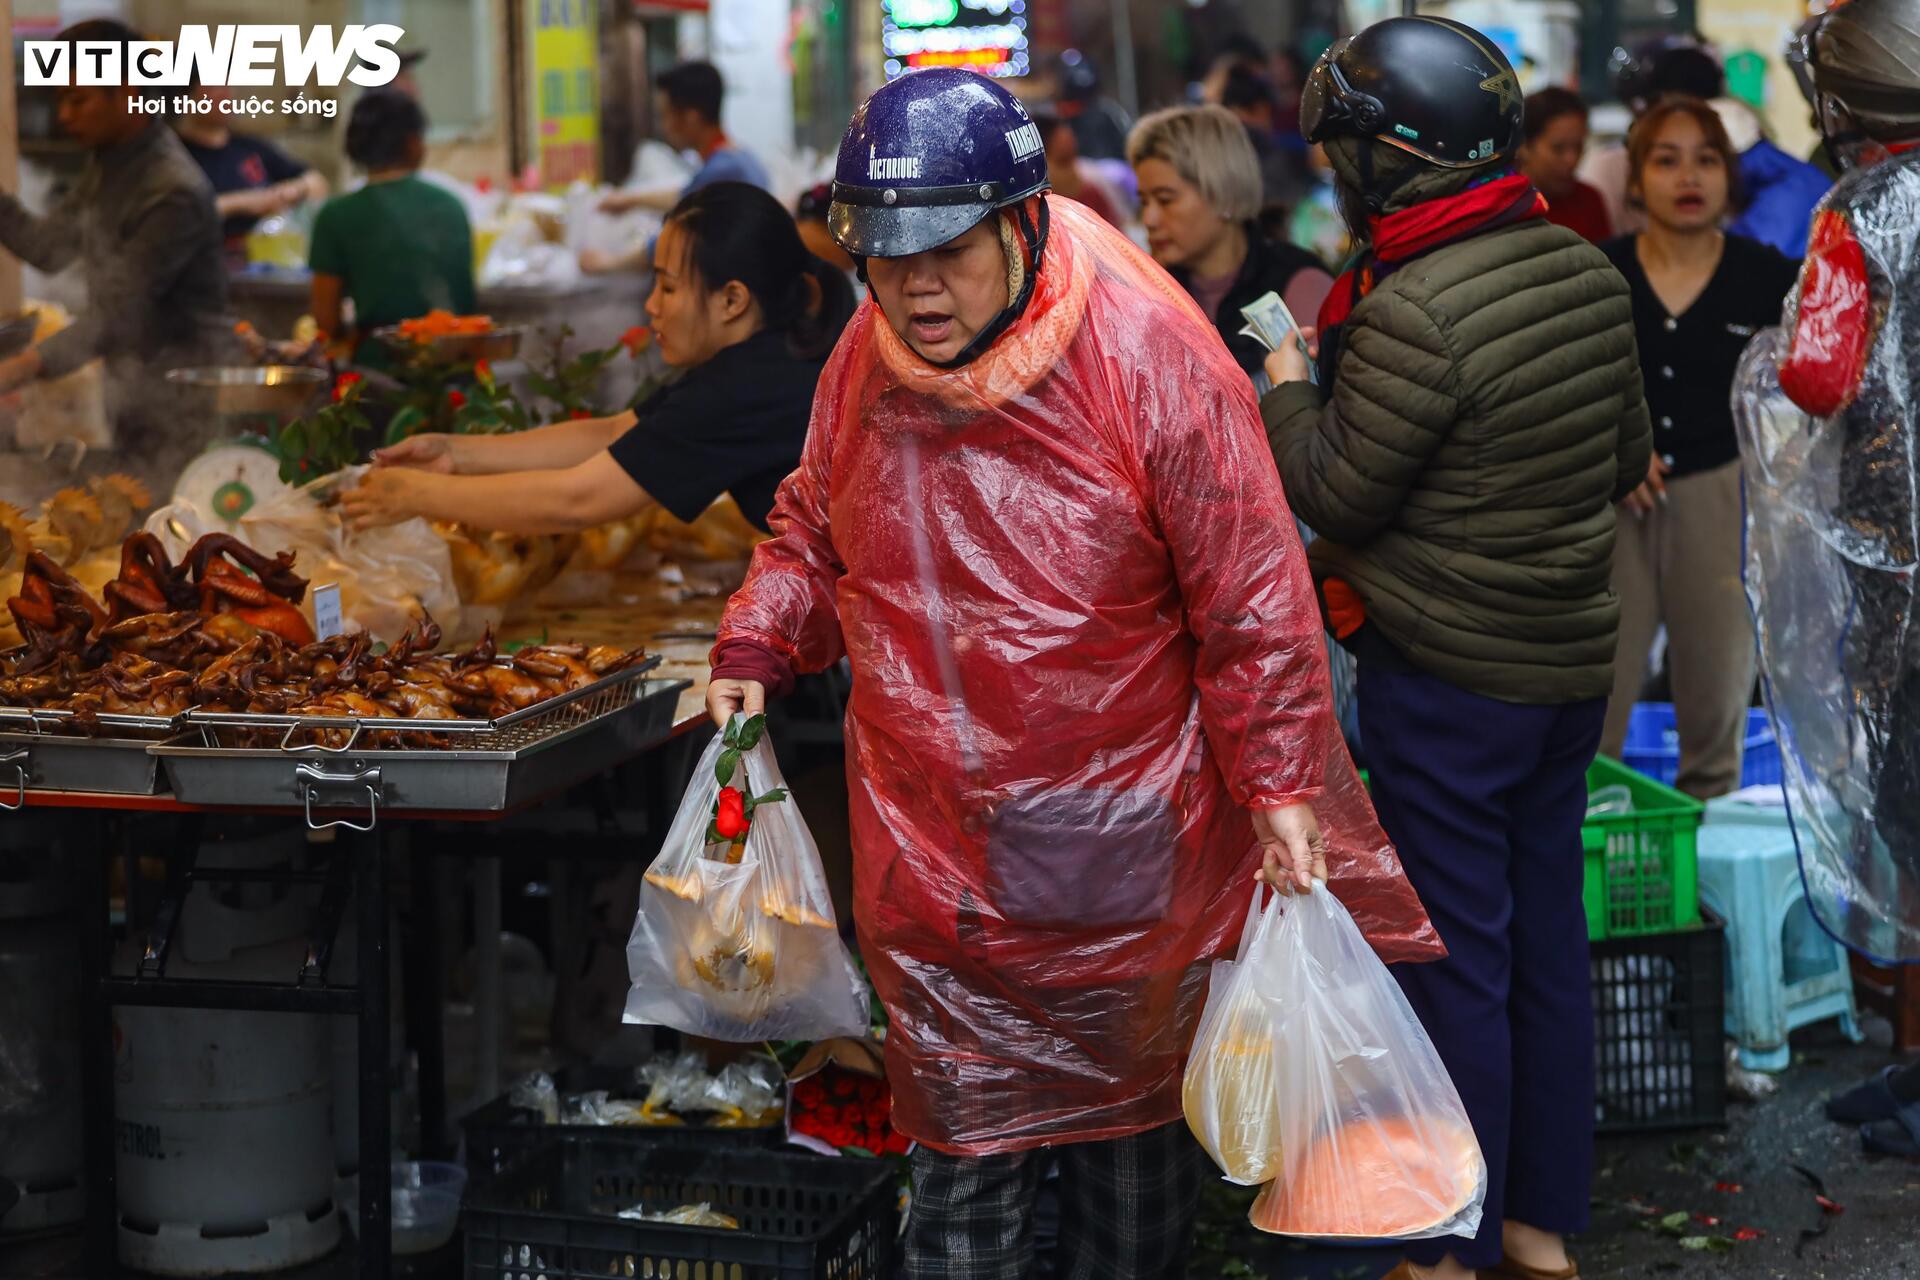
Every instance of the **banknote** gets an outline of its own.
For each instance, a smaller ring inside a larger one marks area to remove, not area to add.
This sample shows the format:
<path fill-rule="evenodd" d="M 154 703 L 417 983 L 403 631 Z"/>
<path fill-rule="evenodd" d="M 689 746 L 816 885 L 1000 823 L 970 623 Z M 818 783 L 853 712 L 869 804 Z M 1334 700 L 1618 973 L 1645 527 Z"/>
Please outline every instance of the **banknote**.
<path fill-rule="evenodd" d="M 1282 300 L 1276 293 L 1268 292 L 1240 310 L 1247 323 L 1239 330 L 1242 334 L 1261 342 L 1269 351 L 1278 351 L 1286 341 L 1298 342 L 1298 324 Z"/>

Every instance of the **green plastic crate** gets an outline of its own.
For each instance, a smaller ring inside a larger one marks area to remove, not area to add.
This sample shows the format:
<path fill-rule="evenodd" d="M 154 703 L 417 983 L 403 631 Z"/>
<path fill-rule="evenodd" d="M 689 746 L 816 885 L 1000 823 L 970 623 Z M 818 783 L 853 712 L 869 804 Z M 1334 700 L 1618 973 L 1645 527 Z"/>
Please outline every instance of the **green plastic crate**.
<path fill-rule="evenodd" d="M 1605 757 L 1596 759 L 1588 774 L 1589 794 L 1610 786 L 1626 786 L 1632 797 L 1632 812 L 1588 818 L 1582 829 L 1585 858 L 1584 900 L 1591 940 L 1648 935 L 1696 927 L 1701 923 L 1697 874 L 1697 837 L 1705 806 L 1685 795 Z"/>

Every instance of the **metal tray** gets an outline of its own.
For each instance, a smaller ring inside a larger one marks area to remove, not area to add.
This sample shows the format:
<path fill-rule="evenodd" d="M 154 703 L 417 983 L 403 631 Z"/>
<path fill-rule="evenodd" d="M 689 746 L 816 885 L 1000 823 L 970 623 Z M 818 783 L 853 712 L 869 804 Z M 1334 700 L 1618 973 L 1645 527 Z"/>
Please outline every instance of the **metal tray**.
<path fill-rule="evenodd" d="M 175 739 L 149 747 L 164 767 L 177 797 L 187 803 L 244 808 L 293 807 L 304 811 L 309 826 L 370 830 L 383 811 L 500 812 L 604 772 L 609 763 L 640 751 L 668 735 L 680 692 L 688 681 L 645 678 L 660 659 L 653 657 L 638 666 L 495 721 L 432 721 L 236 715 L 188 712 L 186 729 Z M 396 733 L 445 735 L 447 746 L 409 746 Z"/>
<path fill-rule="evenodd" d="M 513 359 L 518 353 L 526 332 L 523 326 L 501 326 L 477 333 L 457 333 L 437 335 L 425 341 L 405 336 L 397 325 L 373 329 L 372 335 L 397 354 L 404 356 L 425 351 L 433 360 L 444 363 L 467 363 L 484 359 L 501 362 Z"/>
<path fill-rule="evenodd" d="M 0 707 L 0 810 L 16 810 L 24 804 L 26 790 L 72 791 L 143 796 L 163 791 L 161 771 L 148 749 L 177 732 L 183 718 L 103 714 L 94 721 L 103 732 L 89 735 L 74 729 L 72 711 Z"/>

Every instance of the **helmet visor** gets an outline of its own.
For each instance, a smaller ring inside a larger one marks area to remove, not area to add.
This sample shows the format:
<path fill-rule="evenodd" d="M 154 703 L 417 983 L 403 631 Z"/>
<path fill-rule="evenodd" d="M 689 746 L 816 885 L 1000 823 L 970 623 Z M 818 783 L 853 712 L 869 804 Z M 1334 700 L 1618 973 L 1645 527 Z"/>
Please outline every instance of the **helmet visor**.
<path fill-rule="evenodd" d="M 948 205 L 895 206 L 858 204 L 836 201 L 829 206 L 828 228 L 835 241 L 852 256 L 890 258 L 907 256 L 931 250 L 963 234 L 986 217 L 993 207 L 987 203 Z"/>
<path fill-rule="evenodd" d="M 1347 40 L 1342 40 L 1327 50 L 1315 65 L 1303 86 L 1300 107 L 1300 124 L 1302 135 L 1311 143 L 1322 143 L 1339 130 L 1339 126 L 1351 119 L 1345 98 L 1348 87 L 1334 60 L 1346 48 Z"/>

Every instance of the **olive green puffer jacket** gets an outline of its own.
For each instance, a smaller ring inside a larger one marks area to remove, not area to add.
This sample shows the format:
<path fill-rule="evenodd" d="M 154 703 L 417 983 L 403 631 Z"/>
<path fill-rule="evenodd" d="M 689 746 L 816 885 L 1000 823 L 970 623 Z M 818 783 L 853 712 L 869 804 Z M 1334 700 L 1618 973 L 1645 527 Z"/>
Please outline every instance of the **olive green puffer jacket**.
<path fill-rule="evenodd" d="M 1344 327 L 1331 400 L 1306 383 L 1282 383 L 1262 400 L 1263 417 L 1292 509 L 1319 536 L 1309 550 L 1316 580 L 1343 579 L 1362 597 L 1369 622 L 1415 667 L 1477 693 L 1509 702 L 1549 705 L 1607 696 L 1611 688 L 1619 607 L 1610 587 L 1616 503 L 1645 479 L 1652 447 L 1625 282 L 1601 253 L 1574 233 L 1535 218 L 1444 246 L 1398 267 L 1356 306 Z M 1404 190 L 1421 199 L 1462 182 L 1458 174 L 1437 174 Z"/>

